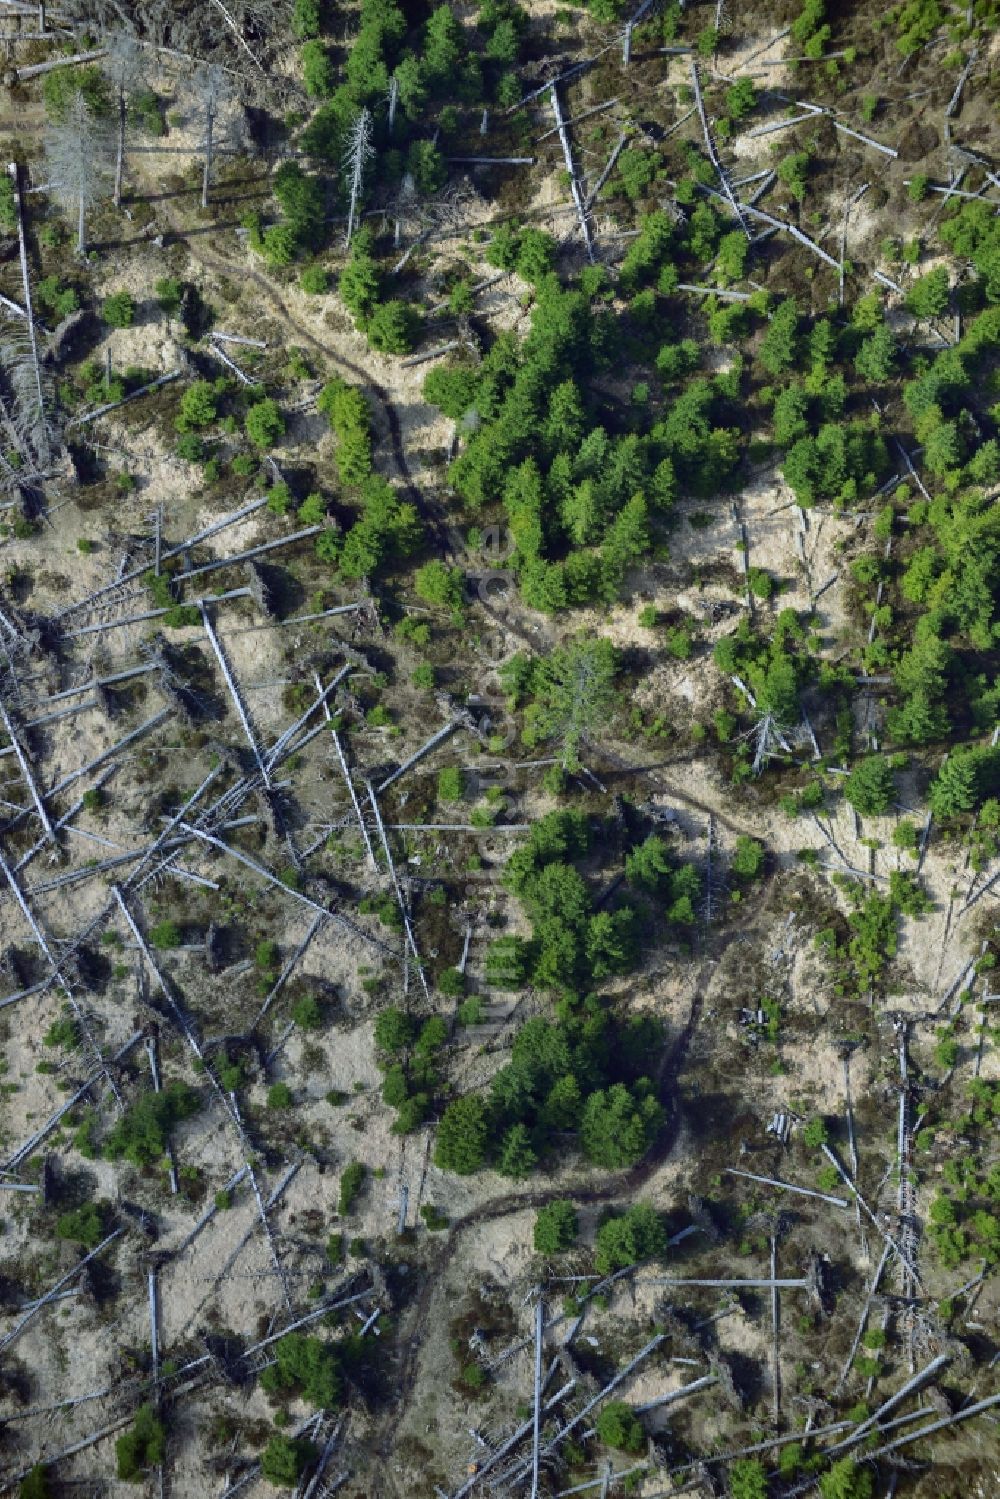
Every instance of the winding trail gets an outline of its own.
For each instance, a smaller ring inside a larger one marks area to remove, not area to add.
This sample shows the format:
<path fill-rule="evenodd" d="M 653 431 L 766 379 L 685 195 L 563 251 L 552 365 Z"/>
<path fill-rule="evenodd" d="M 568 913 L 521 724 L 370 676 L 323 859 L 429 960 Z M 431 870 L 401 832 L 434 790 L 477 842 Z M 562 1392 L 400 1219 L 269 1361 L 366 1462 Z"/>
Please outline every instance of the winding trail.
<path fill-rule="evenodd" d="M 576 1202 L 592 1205 L 627 1197 L 645 1186 L 675 1146 L 683 1119 L 676 1086 L 701 1015 L 705 979 L 743 923 L 727 931 L 719 946 L 719 954 L 704 960 L 697 972 L 688 1018 L 671 1046 L 664 1051 L 656 1076 L 658 1098 L 667 1118 L 649 1153 L 633 1168 L 609 1174 L 602 1187 L 579 1190 L 564 1188 L 508 1193 L 473 1210 L 451 1223 L 447 1240 L 432 1265 L 427 1267 L 424 1283 L 417 1298 L 402 1314 L 397 1344 L 403 1356 L 394 1383 L 394 1395 L 387 1408 L 378 1415 L 370 1449 L 383 1484 L 375 1491 L 387 1493 L 390 1486 L 398 1493 L 390 1461 L 415 1386 L 422 1347 L 421 1335 L 441 1280 L 470 1230 L 529 1208 L 540 1208 L 557 1196 L 570 1194 Z"/>
<path fill-rule="evenodd" d="M 603 745 L 593 745 L 587 744 L 589 748 L 613 767 L 612 774 L 622 778 L 645 776 L 655 783 L 661 790 L 685 808 L 712 817 L 722 826 L 735 835 L 759 836 L 759 829 L 747 823 L 737 822 L 714 806 L 690 794 L 663 775 L 659 766 L 644 766 L 635 764 Z M 665 764 L 690 764 L 695 755 L 688 752 Z M 611 780 L 611 775 L 604 770 L 605 777 Z"/>
<path fill-rule="evenodd" d="M 235 275 L 252 282 L 261 289 L 280 318 L 297 336 L 341 369 L 350 373 L 374 404 L 388 433 L 393 465 L 407 499 L 412 503 L 430 532 L 436 548 L 446 560 L 454 560 L 455 550 L 449 533 L 445 511 L 437 502 L 428 498 L 415 482 L 406 454 L 398 413 L 387 391 L 369 372 L 320 339 L 292 315 L 278 290 L 264 274 L 248 266 L 221 260 L 207 253 L 178 227 L 172 226 L 171 235 L 184 240 L 192 256 L 203 265 L 229 278 Z"/>
<path fill-rule="evenodd" d="M 280 293 L 267 276 L 251 267 L 220 259 L 207 252 L 179 225 L 171 224 L 170 234 L 185 242 L 192 257 L 205 267 L 227 277 L 237 275 L 252 282 L 262 290 L 279 318 L 301 339 L 342 370 L 351 374 L 373 403 L 388 434 L 393 466 L 406 496 L 421 517 L 441 558 L 452 565 L 457 561 L 461 546 L 456 543 L 443 506 L 428 497 L 415 481 L 405 450 L 400 420 L 394 403 L 385 387 L 371 376 L 370 372 L 322 340 L 293 316 Z M 479 596 L 477 602 L 485 614 L 500 628 L 515 636 L 533 651 L 537 651 L 537 642 L 520 622 L 512 619 Z"/>
<path fill-rule="evenodd" d="M 280 293 L 265 274 L 250 267 L 209 254 L 193 237 L 186 235 L 182 226 L 171 224 L 170 233 L 184 240 L 193 258 L 206 267 L 226 277 L 237 275 L 250 280 L 263 291 L 278 316 L 296 335 L 339 368 L 351 374 L 369 395 L 381 417 L 388 435 L 394 468 L 406 495 L 424 521 L 442 558 L 452 563 L 456 560 L 456 552 L 443 507 L 425 495 L 415 481 L 406 454 L 399 417 L 388 391 L 362 367 L 319 338 L 292 315 Z M 656 771 L 633 763 L 603 746 L 592 748 L 622 776 L 649 776 L 663 791 L 689 810 L 712 816 L 732 833 L 755 835 L 754 827 L 737 823 L 714 807 L 693 796 Z M 516 636 L 535 654 L 539 644 L 522 624 L 478 596 L 476 603 L 498 627 Z"/>
<path fill-rule="evenodd" d="M 419 1295 L 401 1316 L 397 1347 L 402 1355 L 390 1400 L 376 1416 L 370 1449 L 375 1471 L 365 1478 L 379 1477 L 378 1492 L 398 1491 L 391 1458 L 414 1391 L 423 1344 L 421 1335 L 441 1282 L 470 1231 L 526 1209 L 541 1207 L 553 1198 L 553 1189 L 535 1189 L 496 1197 L 453 1222 L 446 1242 L 426 1269 Z M 444 508 L 426 496 L 416 483 L 406 455 L 399 416 L 388 392 L 369 372 L 319 338 L 293 316 L 277 288 L 260 271 L 216 258 L 188 239 L 191 255 L 205 267 L 228 277 L 238 274 L 260 288 L 278 317 L 296 336 L 358 382 L 374 404 L 388 437 L 395 474 L 406 495 L 423 520 L 440 555 L 451 564 L 457 559 Z M 666 1113 L 665 1123 L 649 1153 L 632 1169 L 608 1174 L 600 1187 L 572 1191 L 573 1199 L 586 1204 L 611 1202 L 639 1191 L 650 1180 L 674 1147 L 683 1121 L 676 1086 L 701 1015 L 704 980 L 743 923 L 721 934 L 715 955 L 704 960 L 697 972 L 688 1018 L 672 1045 L 663 1052 L 656 1078 L 659 1100 Z M 593 745 L 591 749 L 621 777 L 647 776 L 680 805 L 707 816 L 711 814 L 733 833 L 752 832 L 674 784 L 656 768 L 637 765 L 605 747 Z M 476 602 L 498 627 L 515 635 L 535 654 L 539 644 L 521 623 L 500 612 L 480 597 Z"/>

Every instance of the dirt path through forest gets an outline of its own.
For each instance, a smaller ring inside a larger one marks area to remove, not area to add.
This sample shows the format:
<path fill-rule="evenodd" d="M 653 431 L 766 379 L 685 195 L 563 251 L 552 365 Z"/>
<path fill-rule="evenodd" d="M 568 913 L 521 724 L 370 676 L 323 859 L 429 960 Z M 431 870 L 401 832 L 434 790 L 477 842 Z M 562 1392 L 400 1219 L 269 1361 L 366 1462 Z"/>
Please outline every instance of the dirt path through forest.
<path fill-rule="evenodd" d="M 531 1208 L 540 1208 L 566 1189 L 535 1190 L 507 1194 L 475 1209 L 450 1224 L 448 1238 L 434 1264 L 427 1269 L 426 1278 L 417 1299 L 400 1317 L 398 1345 L 403 1353 L 394 1382 L 395 1396 L 377 1419 L 370 1446 L 381 1482 L 373 1492 L 400 1492 L 394 1480 L 391 1459 L 415 1387 L 422 1344 L 421 1331 L 429 1325 L 429 1313 L 438 1288 L 468 1232 Z M 673 1150 L 683 1121 L 676 1086 L 701 1014 L 706 979 L 730 943 L 742 933 L 745 923 L 741 922 L 726 931 L 715 953 L 703 960 L 696 975 L 688 1018 L 672 1045 L 663 1052 L 656 1078 L 658 1097 L 667 1117 L 656 1142 L 638 1165 L 624 1172 L 610 1173 L 604 1186 L 572 1192 L 573 1200 L 583 1207 L 631 1198 L 647 1184 Z"/>
<path fill-rule="evenodd" d="M 447 560 L 454 561 L 455 548 L 442 507 L 427 497 L 416 483 L 407 459 L 399 416 L 385 388 L 365 369 L 319 338 L 292 315 L 278 289 L 263 273 L 245 265 L 219 259 L 208 253 L 179 225 L 171 222 L 170 233 L 172 237 L 183 241 L 194 259 L 207 268 L 227 277 L 237 276 L 243 280 L 250 280 L 263 291 L 280 318 L 296 335 L 340 368 L 354 376 L 365 393 L 370 396 L 388 432 L 394 467 L 407 499 L 412 503 L 430 531 L 436 550 Z"/>
<path fill-rule="evenodd" d="M 376 1472 L 365 1476 L 370 1483 L 378 1475 L 375 1492 L 398 1492 L 391 1458 L 412 1398 L 429 1315 L 442 1281 L 468 1234 L 479 1227 L 545 1204 L 553 1195 L 552 1188 L 506 1193 L 454 1220 L 446 1242 L 426 1271 L 417 1299 L 401 1313 L 397 1344 L 401 1357 L 392 1381 L 393 1394 L 377 1416 L 370 1447 Z M 252 280 L 288 329 L 354 379 L 370 397 L 389 437 L 396 477 L 427 526 L 438 554 L 453 564 L 457 553 L 441 506 L 421 493 L 407 460 L 399 417 L 389 393 L 368 371 L 317 336 L 292 315 L 279 290 L 263 272 L 211 255 L 174 223 L 170 233 L 186 242 L 194 260 L 211 272 Z M 697 973 L 688 1018 L 672 1045 L 663 1052 L 657 1075 L 657 1088 L 667 1119 L 651 1151 L 634 1169 L 610 1174 L 602 1187 L 573 1192 L 580 1205 L 594 1205 L 632 1197 L 646 1185 L 674 1149 L 682 1121 L 675 1088 L 700 1018 L 705 978 L 743 928 L 741 921 L 718 936 L 712 956 L 704 959 Z M 713 817 L 733 834 L 754 833 L 756 828 L 738 823 L 715 807 L 684 790 L 657 768 L 634 764 L 611 749 L 594 745 L 591 752 L 618 778 L 648 777 L 655 788 L 689 810 Z M 535 654 L 553 641 L 541 642 L 520 622 L 481 599 L 476 602 L 499 627 L 517 636 Z"/>

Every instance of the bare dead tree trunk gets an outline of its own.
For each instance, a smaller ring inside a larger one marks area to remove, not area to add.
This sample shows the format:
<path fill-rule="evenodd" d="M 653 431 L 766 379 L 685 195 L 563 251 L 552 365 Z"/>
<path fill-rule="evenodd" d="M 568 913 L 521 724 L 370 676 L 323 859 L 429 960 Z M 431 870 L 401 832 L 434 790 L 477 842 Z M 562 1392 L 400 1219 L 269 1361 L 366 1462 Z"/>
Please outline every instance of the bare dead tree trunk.
<path fill-rule="evenodd" d="M 345 244 L 350 248 L 357 212 L 358 199 L 362 186 L 365 169 L 374 153 L 371 143 L 371 114 L 365 107 L 360 112 L 349 133 L 348 148 L 345 154 L 345 164 L 351 174 L 350 202 Z"/>
<path fill-rule="evenodd" d="M 202 209 L 207 209 L 213 149 L 214 106 L 209 104 L 206 114 L 206 141 L 201 200 Z"/>
<path fill-rule="evenodd" d="M 121 208 L 121 199 L 126 127 L 126 102 L 124 86 L 119 89 L 119 120 L 115 183 L 113 199 L 115 208 Z"/>
<path fill-rule="evenodd" d="M 264 71 L 259 61 L 248 45 L 234 19 L 227 9 L 222 5 L 221 0 L 211 0 L 211 2 L 222 15 L 240 46 L 260 74 Z"/>
<path fill-rule="evenodd" d="M 100 120 L 93 111 L 82 94 L 77 93 L 68 106 L 64 119 L 46 130 L 45 145 L 52 194 L 65 205 L 67 212 L 75 212 L 78 220 L 77 253 L 82 256 L 86 251 L 86 210 L 102 196 L 105 180 L 111 177 L 113 144 Z"/>
<path fill-rule="evenodd" d="M 16 1325 L 4 1338 L 0 1344 L 0 1351 L 4 1351 L 16 1341 L 24 1329 L 37 1313 L 50 1303 L 53 1298 L 66 1284 L 72 1280 L 109 1245 L 120 1237 L 125 1232 L 124 1228 L 117 1228 L 102 1239 L 100 1243 L 60 1278 L 41 1299 L 36 1301 Z"/>
<path fill-rule="evenodd" d="M 55 834 L 37 781 L 16 729 L 10 718 L 4 703 L 0 699 L 0 721 L 9 740 L 19 765 L 22 777 L 29 791 L 48 840 L 54 842 Z"/>
<path fill-rule="evenodd" d="M 729 180 L 720 160 L 710 131 L 702 97 L 697 63 L 693 61 L 691 67 L 692 82 L 696 104 L 703 130 L 707 153 L 735 215 L 748 240 L 752 237 L 745 221 L 741 207 L 730 185 Z"/>
<path fill-rule="evenodd" d="M 535 1332 L 532 1449 L 532 1478 L 531 1499 L 537 1499 L 539 1479 L 541 1423 L 541 1373 L 545 1308 L 541 1295 L 536 1305 Z"/>
<path fill-rule="evenodd" d="M 80 53 L 68 57 L 62 57 L 40 64 L 30 66 L 17 70 L 17 82 L 23 82 L 35 77 L 43 75 L 62 67 L 79 65 L 100 59 L 106 55 L 106 49 L 101 49 Z"/>
<path fill-rule="evenodd" d="M 211 617 L 204 600 L 200 600 L 199 605 L 204 626 L 214 653 L 218 662 L 244 732 L 254 756 L 265 785 L 269 790 L 271 784 L 269 767 L 262 758 L 242 697 L 215 630 Z"/>
<path fill-rule="evenodd" d="M 588 258 L 593 264 L 594 254 L 586 208 L 580 190 L 568 135 L 566 130 L 555 82 L 550 87 L 550 101 L 556 128 L 562 147 L 566 170 L 569 175 L 571 192 Z"/>
<path fill-rule="evenodd" d="M 23 200 L 17 163 L 13 162 L 7 167 L 13 183 L 14 190 L 19 248 L 19 256 L 29 338 L 35 381 L 41 430 L 45 435 L 45 449 L 40 456 L 43 461 L 47 461 L 49 456 L 47 441 L 48 427 L 45 415 L 43 388 L 31 296 L 31 291 L 24 223 Z"/>
<path fill-rule="evenodd" d="M 179 378 L 185 371 L 178 369 L 160 377 L 135 391 L 129 393 L 119 401 L 107 403 L 80 417 L 75 418 L 66 426 L 80 426 L 85 425 L 103 415 L 168 383 Z M 143 569 L 136 570 L 134 576 L 140 576 Z M 121 583 L 115 583 L 111 588 L 119 587 Z M 167 556 L 175 555 L 171 551 Z"/>
<path fill-rule="evenodd" d="M 514 1450 L 518 1444 L 533 1428 L 533 1416 L 522 1423 L 509 1438 L 500 1445 L 484 1462 L 477 1466 L 475 1473 L 455 1493 L 452 1499 L 464 1499 L 481 1480 L 489 1469 L 494 1467 Z M 548 1414 L 574 1390 L 576 1381 L 571 1379 L 548 1400 L 543 1408 L 543 1416 Z"/>
<path fill-rule="evenodd" d="M 607 162 L 594 187 L 589 194 L 584 204 L 585 211 L 589 211 L 596 200 L 598 195 L 611 173 L 623 148 L 627 141 L 627 134 L 622 133 L 613 149 Z"/>

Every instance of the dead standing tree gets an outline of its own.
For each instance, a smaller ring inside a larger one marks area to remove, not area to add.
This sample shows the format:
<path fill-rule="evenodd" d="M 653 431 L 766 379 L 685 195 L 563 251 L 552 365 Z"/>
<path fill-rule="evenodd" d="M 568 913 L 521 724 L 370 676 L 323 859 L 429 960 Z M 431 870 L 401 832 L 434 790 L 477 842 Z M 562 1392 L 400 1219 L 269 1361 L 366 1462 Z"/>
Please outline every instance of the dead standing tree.
<path fill-rule="evenodd" d="M 107 51 L 104 70 L 117 96 L 118 126 L 113 202 L 116 208 L 120 209 L 126 140 L 127 115 L 130 95 L 142 86 L 144 74 L 143 53 L 134 38 L 123 32 L 112 38 Z"/>
<path fill-rule="evenodd" d="M 605 649 L 606 642 L 592 641 L 579 637 L 563 649 L 540 658 L 537 667 L 543 694 L 539 701 L 536 723 L 540 738 L 557 741 L 560 751 L 559 760 L 564 770 L 574 773 L 580 769 L 579 753 L 584 740 L 603 726 L 614 704 L 615 660 Z"/>
<path fill-rule="evenodd" d="M 393 244 L 396 249 L 400 247 L 404 224 L 410 216 L 419 214 L 418 196 L 415 181 L 411 173 L 405 172 L 391 204 L 391 210 L 393 221 Z M 424 228 L 392 267 L 392 273 L 397 274 L 401 271 L 414 251 L 430 232 Z M 419 217 L 416 225 L 420 229 Z"/>
<path fill-rule="evenodd" d="M 191 77 L 189 88 L 193 103 L 204 123 L 204 159 L 202 179 L 201 208 L 206 209 L 209 203 L 209 193 L 218 119 L 223 110 L 234 98 L 233 84 L 229 76 L 218 65 L 208 64 L 198 68 Z"/>
<path fill-rule="evenodd" d="M 754 743 L 754 758 L 751 773 L 758 775 L 766 762 L 778 753 L 778 748 L 787 755 L 791 755 L 791 748 L 785 736 L 785 727 L 779 722 L 770 699 L 761 702 L 739 676 L 732 675 L 731 680 L 745 698 L 755 717 L 754 726 L 740 737 Z"/>
<path fill-rule="evenodd" d="M 82 258 L 86 253 L 86 212 L 102 196 L 109 171 L 109 142 L 107 132 L 93 113 L 82 94 L 77 92 L 68 106 L 63 120 L 49 127 L 44 138 L 50 192 L 77 214 L 77 252 Z"/>
<path fill-rule="evenodd" d="M 372 142 L 372 117 L 368 108 L 363 108 L 349 129 L 344 160 L 345 167 L 350 176 L 350 196 L 348 220 L 346 234 L 346 245 L 350 246 L 357 214 L 358 201 L 363 184 L 365 171 L 375 154 Z"/>

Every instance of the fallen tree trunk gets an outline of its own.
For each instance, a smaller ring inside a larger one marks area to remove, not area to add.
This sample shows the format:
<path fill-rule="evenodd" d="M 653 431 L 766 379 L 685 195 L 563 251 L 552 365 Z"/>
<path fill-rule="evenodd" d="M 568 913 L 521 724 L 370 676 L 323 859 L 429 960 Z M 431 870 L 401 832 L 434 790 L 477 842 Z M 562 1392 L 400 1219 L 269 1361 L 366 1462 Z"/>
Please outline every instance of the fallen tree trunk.
<path fill-rule="evenodd" d="M 48 427 L 45 414 L 43 387 L 31 297 L 31 290 L 24 223 L 23 202 L 18 164 L 11 162 L 8 167 L 14 190 L 20 265 L 25 306 L 41 429 L 44 435 L 44 450 L 41 455 L 44 463 L 49 459 L 48 442 Z"/>
<path fill-rule="evenodd" d="M 566 169 L 569 175 L 571 191 L 589 261 L 593 263 L 595 258 L 586 208 L 581 195 L 569 140 L 563 117 L 556 87 L 553 82 L 550 91 L 550 100 L 557 130 L 562 148 Z"/>
<path fill-rule="evenodd" d="M 98 60 L 107 55 L 107 49 L 103 48 L 76 54 L 69 57 L 61 57 L 42 63 L 20 68 L 15 71 L 15 81 L 20 83 L 65 67 L 77 66 Z"/>
<path fill-rule="evenodd" d="M 169 373 L 126 395 L 119 401 L 105 404 L 84 415 L 72 419 L 67 423 L 67 427 L 86 425 L 100 417 L 173 381 L 180 377 L 183 371 L 179 369 Z"/>

